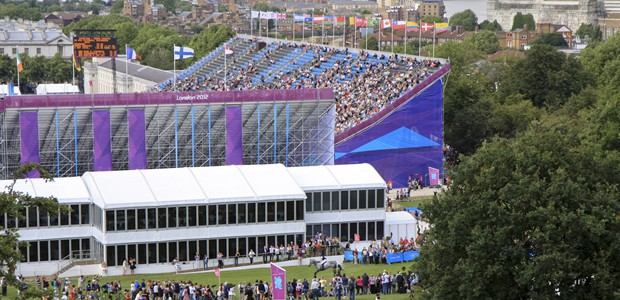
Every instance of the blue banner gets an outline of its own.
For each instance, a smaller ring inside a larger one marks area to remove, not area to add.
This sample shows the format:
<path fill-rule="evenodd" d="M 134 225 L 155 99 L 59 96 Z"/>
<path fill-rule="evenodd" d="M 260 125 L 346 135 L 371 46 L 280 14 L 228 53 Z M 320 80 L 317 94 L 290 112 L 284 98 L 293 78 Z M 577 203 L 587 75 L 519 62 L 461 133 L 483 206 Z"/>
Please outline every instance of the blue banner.
<path fill-rule="evenodd" d="M 352 261 L 354 260 L 353 251 L 352 251 L 348 250 L 350 251 L 345 251 L 344 254 L 344 261 Z"/>
<path fill-rule="evenodd" d="M 395 263 L 402 262 L 404 261 L 404 257 L 403 253 L 389 253 L 391 254 L 387 254 L 386 259 L 387 263 Z"/>
<path fill-rule="evenodd" d="M 419 252 L 420 251 L 407 251 L 403 253 L 404 257 L 403 258 L 404 261 L 412 261 L 420 255 Z"/>

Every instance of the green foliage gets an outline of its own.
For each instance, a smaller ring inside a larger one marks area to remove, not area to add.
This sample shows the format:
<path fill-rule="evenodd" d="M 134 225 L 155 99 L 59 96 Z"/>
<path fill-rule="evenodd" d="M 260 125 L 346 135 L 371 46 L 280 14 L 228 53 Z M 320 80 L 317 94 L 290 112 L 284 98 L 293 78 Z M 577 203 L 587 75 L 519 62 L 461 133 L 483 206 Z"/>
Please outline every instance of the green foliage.
<path fill-rule="evenodd" d="M 462 26 L 467 31 L 474 31 L 476 28 L 478 19 L 474 12 L 470 9 L 460 12 L 454 14 L 449 20 L 449 25 L 454 26 Z"/>
<path fill-rule="evenodd" d="M 4 55 L 0 55 L 0 80 L 3 82 L 10 82 L 13 80 L 13 76 L 16 71 L 15 64 L 15 59 L 13 59 L 6 54 L 2 54 Z"/>
<path fill-rule="evenodd" d="M 526 52 L 527 59 L 518 62 L 508 73 L 500 89 L 501 94 L 505 96 L 517 93 L 524 95 L 525 99 L 530 99 L 535 106 L 540 107 L 544 106 L 557 108 L 565 103 L 571 95 L 577 93 L 591 83 L 591 79 L 586 75 L 580 62 L 573 56 L 568 56 L 558 51 L 553 47 L 546 45 L 536 45 Z"/>
<path fill-rule="evenodd" d="M 529 30 L 535 30 L 535 21 L 533 15 L 529 13 L 524 15 L 520 12 L 517 12 L 513 19 L 513 24 L 511 30 L 512 31 L 513 31 L 519 28 L 524 29 L 526 24 Z"/>
<path fill-rule="evenodd" d="M 535 45 L 549 45 L 555 47 L 559 47 L 564 48 L 569 47 L 567 43 L 564 39 L 561 34 L 553 33 L 546 33 L 538 35 L 534 40 L 533 40 L 528 44 L 532 46 Z"/>
<path fill-rule="evenodd" d="M 228 12 L 229 10 L 229 6 L 225 4 L 220 4 L 218 7 L 218 11 L 221 12 Z"/>
<path fill-rule="evenodd" d="M 477 50 L 481 52 L 486 54 L 490 54 L 494 53 L 498 51 L 500 46 L 498 38 L 495 32 L 484 30 L 479 32 L 478 32 L 471 36 L 472 41 Z"/>
<path fill-rule="evenodd" d="M 42 18 L 40 10 L 36 8 L 32 7 L 27 3 L 23 3 L 17 4 L 9 3 L 7 4 L 0 5 L 0 16 L 4 17 L 7 16 L 11 19 L 18 20 L 16 19 L 21 18 L 27 20 L 37 21 Z"/>
<path fill-rule="evenodd" d="M 602 38 L 602 33 L 599 25 L 588 24 L 582 23 L 578 29 L 575 33 L 580 39 L 588 39 L 591 41 L 600 41 Z"/>
<path fill-rule="evenodd" d="M 418 55 L 420 50 L 431 44 L 430 42 L 416 39 L 408 39 L 407 44 L 407 52 L 406 54 L 414 55 Z M 397 46 L 394 46 L 394 52 L 404 54 L 404 47 L 399 45 L 395 45 Z M 360 48 L 362 48 L 366 45 L 362 44 L 359 44 Z"/>
<path fill-rule="evenodd" d="M 214 25 L 216 26 L 211 26 L 202 31 L 199 35 L 193 37 L 189 43 L 191 48 L 193 48 L 196 52 L 196 57 L 202 57 L 216 48 L 224 42 L 231 38 L 235 35 L 234 31 L 228 26 L 218 25 Z"/>
<path fill-rule="evenodd" d="M 10 218 L 18 218 L 22 219 L 26 217 L 23 213 L 25 207 L 36 207 L 48 212 L 52 215 L 69 212 L 69 207 L 58 203 L 56 198 L 52 197 L 36 197 L 13 189 L 17 179 L 25 178 L 30 172 L 37 172 L 47 181 L 52 180 L 51 174 L 35 163 L 26 163 L 15 172 L 13 182 L 0 193 L 0 212 L 7 215 Z M 29 243 L 19 240 L 18 228 L 0 228 L 0 265 L 0 277 L 6 278 L 10 286 L 17 286 L 18 282 L 15 275 L 13 273 L 16 269 L 16 264 L 21 261 L 22 255 L 19 250 L 19 246 L 27 247 Z"/>
<path fill-rule="evenodd" d="M 369 15 L 373 13 L 370 10 L 366 9 L 361 9 L 359 12 L 359 14 L 365 15 Z"/>
<path fill-rule="evenodd" d="M 480 28 L 480 30 L 487 30 L 495 32 L 500 31 L 502 31 L 502 28 L 500 24 L 495 19 L 493 22 L 487 21 L 489 20 L 484 20 L 483 22 L 479 24 Z"/>
<path fill-rule="evenodd" d="M 430 23 L 436 23 L 434 22 L 441 23 L 446 21 L 442 18 L 444 17 L 439 16 L 431 15 L 433 16 L 426 16 L 421 18 L 421 22 Z"/>
<path fill-rule="evenodd" d="M 277 7 L 273 7 L 268 5 L 270 4 L 263 2 L 256 2 L 252 7 L 253 10 L 262 11 L 278 12 L 281 10 Z M 323 12 L 321 9 L 321 13 L 323 13 Z"/>
<path fill-rule="evenodd" d="M 113 4 L 111 8 L 111 14 L 119 14 L 121 13 L 124 6 L 124 0 L 116 0 Z"/>
<path fill-rule="evenodd" d="M 372 50 L 378 50 L 378 41 L 375 37 L 369 36 L 365 36 L 358 41 L 358 44 L 359 48 L 363 49 Z"/>
<path fill-rule="evenodd" d="M 161 4 L 165 7 L 168 12 L 174 13 L 175 11 L 176 0 L 156 0 L 156 4 Z"/>
<path fill-rule="evenodd" d="M 452 64 L 451 65 L 452 70 L 456 70 L 458 74 L 465 69 L 469 69 L 470 64 L 472 64 L 477 61 L 483 58 L 483 54 L 476 48 L 474 44 L 468 41 L 464 43 L 453 41 L 448 41 L 440 45 L 436 45 L 435 53 L 437 57 L 445 58 L 448 59 L 449 58 Z"/>

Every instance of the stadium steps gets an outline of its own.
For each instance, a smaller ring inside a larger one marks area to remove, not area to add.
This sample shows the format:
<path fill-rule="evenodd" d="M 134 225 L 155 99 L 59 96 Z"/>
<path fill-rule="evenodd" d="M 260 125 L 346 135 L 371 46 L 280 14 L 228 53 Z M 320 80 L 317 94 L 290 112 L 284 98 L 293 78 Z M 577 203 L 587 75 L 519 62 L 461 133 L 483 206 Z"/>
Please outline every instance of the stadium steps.
<path fill-rule="evenodd" d="M 208 76 L 214 72 L 218 67 L 223 66 L 224 62 L 224 55 L 225 44 L 224 44 L 217 48 L 217 54 L 212 57 L 208 62 L 194 73 L 195 75 L 203 78 Z M 234 51 L 239 44 L 243 42 L 243 40 L 237 38 L 232 40 L 232 42 L 228 43 Z"/>
<path fill-rule="evenodd" d="M 224 79 L 224 71 L 225 67 L 230 71 L 234 67 L 236 67 L 234 60 L 239 58 L 245 56 L 249 51 L 256 43 L 251 43 L 249 44 L 238 44 L 231 48 L 234 54 L 228 57 L 225 65 L 224 62 L 224 56 L 222 56 L 222 61 L 218 68 L 212 71 L 210 75 L 213 79 L 217 80 Z"/>

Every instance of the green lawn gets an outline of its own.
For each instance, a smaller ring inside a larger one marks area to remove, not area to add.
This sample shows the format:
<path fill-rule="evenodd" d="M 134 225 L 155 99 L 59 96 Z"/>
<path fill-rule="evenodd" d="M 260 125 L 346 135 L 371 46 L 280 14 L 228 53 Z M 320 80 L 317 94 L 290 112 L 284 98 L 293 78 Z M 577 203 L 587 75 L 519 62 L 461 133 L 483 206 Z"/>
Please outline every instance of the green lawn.
<path fill-rule="evenodd" d="M 212 271 L 207 273 L 188 274 L 186 273 L 177 275 L 172 273 L 164 274 L 157 274 L 126 276 L 115 276 L 103 277 L 102 282 L 120 281 L 123 288 L 128 287 L 132 280 L 177 280 L 186 281 L 191 280 L 196 283 L 203 284 L 214 285 L 218 284 L 218 279 Z M 253 282 L 257 279 L 261 279 L 271 281 L 269 268 L 264 268 L 241 270 L 236 271 L 221 269 L 221 282 L 235 283 L 242 282 Z M 412 263 L 402 263 L 387 265 L 386 264 L 374 265 L 356 264 L 346 263 L 344 266 L 344 273 L 348 276 L 352 275 L 356 276 L 361 275 L 365 272 L 369 274 L 373 273 L 378 274 L 384 270 L 394 273 L 408 269 Z M 285 267 L 287 274 L 287 281 L 291 281 L 293 278 L 302 279 L 311 279 L 315 270 L 313 267 L 303 266 L 299 267 Z M 382 296 L 382 299 L 399 300 L 411 299 L 408 294 L 394 294 Z M 370 300 L 375 299 L 375 295 L 358 295 L 355 299 L 364 300 Z M 13 288 L 9 288 L 8 298 L 13 300 L 16 296 L 16 290 Z M 331 277 L 332 272 L 324 271 L 317 274 L 319 278 L 324 276 L 327 279 Z M 71 283 L 77 283 L 77 278 L 71 278 Z M 92 279 L 91 275 L 88 279 Z"/>
<path fill-rule="evenodd" d="M 413 197 L 409 198 L 404 201 L 400 202 L 394 202 L 393 205 L 397 208 L 418 207 L 418 208 L 423 204 L 431 202 L 433 198 L 433 196 L 422 196 L 418 197 Z"/>

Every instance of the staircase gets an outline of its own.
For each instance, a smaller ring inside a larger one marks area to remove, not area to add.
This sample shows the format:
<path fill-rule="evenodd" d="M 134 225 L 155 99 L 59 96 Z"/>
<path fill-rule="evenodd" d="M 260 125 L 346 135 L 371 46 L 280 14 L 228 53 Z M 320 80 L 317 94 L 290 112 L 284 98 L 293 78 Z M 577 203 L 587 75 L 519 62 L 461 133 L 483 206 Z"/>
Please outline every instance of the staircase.
<path fill-rule="evenodd" d="M 91 257 L 90 251 L 74 251 L 59 261 L 58 266 L 58 271 L 54 273 L 51 277 L 55 278 L 61 274 L 69 270 L 75 266 L 84 265 L 96 264 L 97 262 L 95 258 Z"/>

